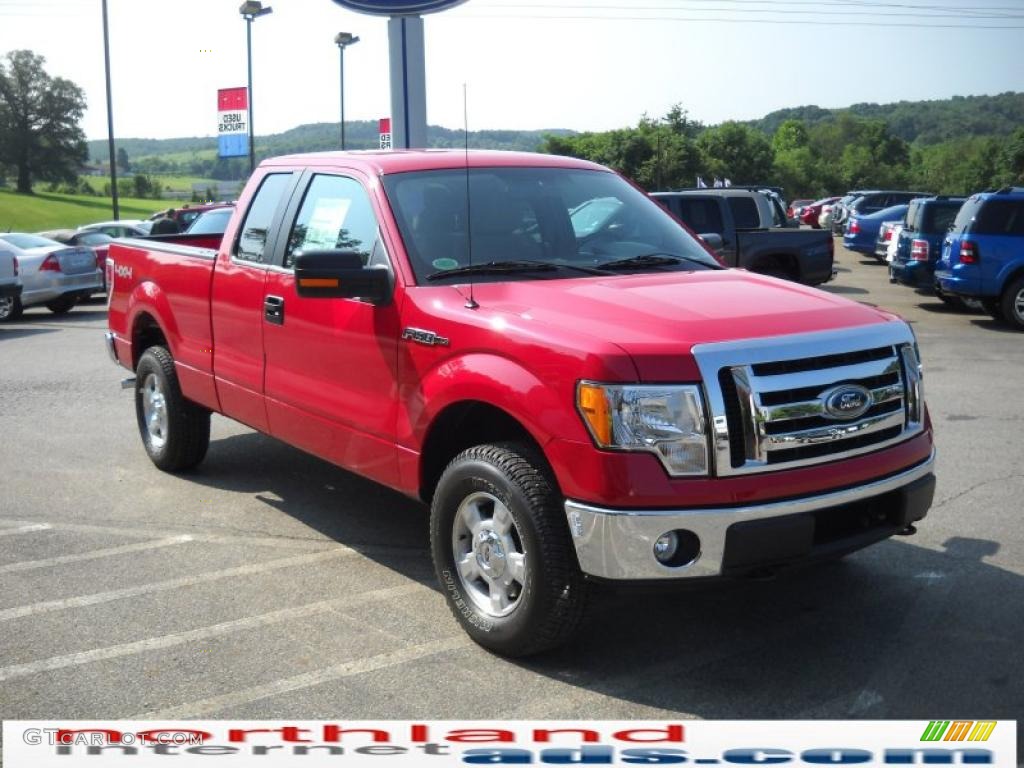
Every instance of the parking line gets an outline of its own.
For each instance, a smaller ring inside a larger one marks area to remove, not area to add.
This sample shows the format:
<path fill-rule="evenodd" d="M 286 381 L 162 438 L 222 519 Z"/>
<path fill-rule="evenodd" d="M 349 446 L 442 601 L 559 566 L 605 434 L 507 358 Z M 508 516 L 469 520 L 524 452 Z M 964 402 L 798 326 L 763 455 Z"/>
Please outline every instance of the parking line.
<path fill-rule="evenodd" d="M 0 574 L 30 570 L 77 562 L 85 561 L 171 546 L 192 541 L 192 537 L 189 534 L 147 542 L 143 542 L 81 553 L 27 561 L 23 561 L 0 566 Z"/>
<path fill-rule="evenodd" d="M 8 528 L 0 530 L 0 536 L 4 536 L 25 533 L 47 530 L 51 529 L 52 525 L 45 524 L 37 524 L 25 525 L 14 528 Z"/>
<path fill-rule="evenodd" d="M 390 599 L 419 591 L 429 591 L 428 587 L 416 583 L 369 591 L 353 597 L 336 598 L 229 621 L 178 633 L 80 652 L 52 657 L 26 663 L 0 668 L 0 681 L 24 677 L 42 672 L 51 671 L 158 650 L 291 620 L 304 618 L 338 609 L 347 609 L 364 603 Z"/>
<path fill-rule="evenodd" d="M 188 534 L 197 542 L 242 544 L 290 549 L 315 549 L 319 551 L 336 545 L 335 541 L 327 537 L 250 536 L 232 531 L 222 532 L 188 530 Z M 138 528 L 69 523 L 50 523 L 46 526 L 55 530 L 99 534 L 129 538 L 151 539 L 155 537 L 167 537 L 184 534 L 181 529 L 176 530 L 161 528 Z M 0 519 L 0 524 L 25 525 L 25 520 Z"/>
<path fill-rule="evenodd" d="M 251 575 L 284 568 L 310 564 L 330 559 L 358 554 L 355 550 L 340 545 L 331 550 L 300 555 L 200 574 L 109 591 L 84 595 L 58 600 L 48 601 L 0 610 L 0 622 L 42 613 L 94 605 L 152 593 L 177 589 L 233 577 Z"/>
<path fill-rule="evenodd" d="M 464 634 L 347 662 L 238 691 L 165 709 L 150 712 L 128 718 L 132 720 L 177 720 L 205 715 L 231 707 L 250 703 L 277 695 L 320 685 L 337 680 L 400 665 L 423 658 L 468 647 L 474 644 Z"/>

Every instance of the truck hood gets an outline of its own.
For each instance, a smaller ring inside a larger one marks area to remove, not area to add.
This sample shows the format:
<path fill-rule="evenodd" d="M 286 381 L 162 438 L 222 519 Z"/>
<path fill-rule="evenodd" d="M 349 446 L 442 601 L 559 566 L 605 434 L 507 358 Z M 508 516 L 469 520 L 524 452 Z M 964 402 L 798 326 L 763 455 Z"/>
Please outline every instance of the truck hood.
<path fill-rule="evenodd" d="M 613 342 L 634 359 L 642 379 L 692 372 L 692 360 L 680 361 L 683 370 L 673 370 L 670 361 L 688 353 L 698 344 L 842 329 L 892 321 L 892 314 L 820 290 L 740 270 L 696 272 L 648 273 L 623 277 L 483 283 L 474 286 L 474 296 L 482 312 L 510 315 L 528 322 L 588 335 L 603 342 Z"/>

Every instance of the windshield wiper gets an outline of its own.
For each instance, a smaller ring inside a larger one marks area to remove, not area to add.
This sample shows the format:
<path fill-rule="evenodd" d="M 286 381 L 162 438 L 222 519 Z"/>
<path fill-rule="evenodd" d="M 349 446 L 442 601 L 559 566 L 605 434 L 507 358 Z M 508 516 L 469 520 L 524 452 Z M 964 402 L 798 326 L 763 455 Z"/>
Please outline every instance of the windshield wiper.
<path fill-rule="evenodd" d="M 601 269 L 608 269 L 612 270 L 664 266 L 669 266 L 681 263 L 685 261 L 711 269 L 718 268 L 709 263 L 692 257 L 662 253 L 648 253 L 627 258 L 601 263 L 596 266 Z"/>
<path fill-rule="evenodd" d="M 530 260 L 511 260 L 507 261 L 495 261 L 461 266 L 432 273 L 425 278 L 430 281 L 442 279 L 450 276 L 480 274 L 524 273 L 528 272 L 553 271 L 564 269 L 597 275 L 607 275 L 608 271 L 595 267 Z"/>

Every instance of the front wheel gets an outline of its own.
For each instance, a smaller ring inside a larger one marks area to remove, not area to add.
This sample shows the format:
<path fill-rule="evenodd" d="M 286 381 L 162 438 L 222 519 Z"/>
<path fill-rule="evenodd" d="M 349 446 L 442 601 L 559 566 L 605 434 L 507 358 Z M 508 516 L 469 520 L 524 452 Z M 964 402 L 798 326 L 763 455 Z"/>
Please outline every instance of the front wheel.
<path fill-rule="evenodd" d="M 1024 331 L 1024 277 L 1019 277 L 1008 285 L 1004 290 L 1000 298 L 1000 302 L 1004 321 L 1012 328 L 1019 331 Z"/>
<path fill-rule="evenodd" d="M 472 639 L 485 648 L 509 657 L 527 656 L 558 646 L 569 639 L 584 616 L 587 586 L 576 559 L 559 493 L 542 457 L 526 445 L 513 443 L 476 446 L 463 452 L 449 464 L 438 483 L 431 509 L 431 546 L 435 570 L 450 609 Z"/>
<path fill-rule="evenodd" d="M 188 469 L 198 464 L 207 452 L 210 434 L 210 412 L 185 398 L 181 392 L 172 357 L 165 347 L 153 346 L 142 354 L 136 369 L 135 400 L 138 427 L 146 452 L 157 467 L 170 472 Z"/>

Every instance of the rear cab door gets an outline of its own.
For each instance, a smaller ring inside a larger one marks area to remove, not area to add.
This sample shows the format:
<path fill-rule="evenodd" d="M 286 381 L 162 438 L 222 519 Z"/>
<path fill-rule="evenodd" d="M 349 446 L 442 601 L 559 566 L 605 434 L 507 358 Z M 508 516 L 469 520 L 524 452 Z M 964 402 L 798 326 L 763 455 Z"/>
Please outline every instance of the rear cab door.
<path fill-rule="evenodd" d="M 221 408 L 224 414 L 261 431 L 269 431 L 264 395 L 263 320 L 268 269 L 273 262 L 275 244 L 287 206 L 301 175 L 293 169 L 262 167 L 256 173 L 247 188 L 247 196 L 239 201 L 234 228 L 226 232 L 214 273 L 211 297 L 211 323 L 214 341 L 214 375 Z"/>

